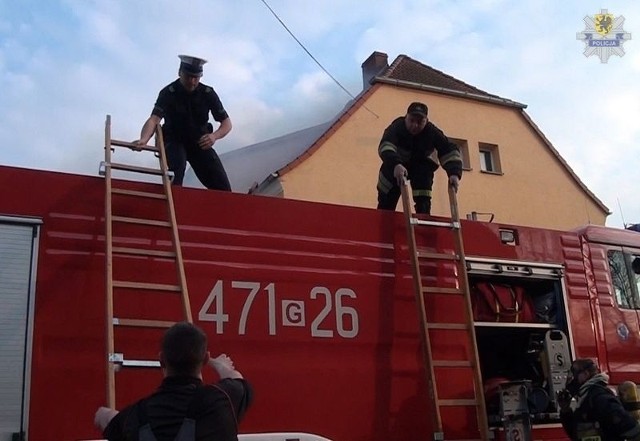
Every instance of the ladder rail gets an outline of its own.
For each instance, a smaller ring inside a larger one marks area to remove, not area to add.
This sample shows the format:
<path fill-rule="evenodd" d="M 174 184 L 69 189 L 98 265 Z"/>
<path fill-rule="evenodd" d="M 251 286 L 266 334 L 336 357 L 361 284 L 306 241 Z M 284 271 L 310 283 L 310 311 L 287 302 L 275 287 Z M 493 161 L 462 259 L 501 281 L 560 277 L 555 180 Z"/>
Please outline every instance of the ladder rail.
<path fill-rule="evenodd" d="M 111 167 L 105 167 L 104 173 L 105 183 L 105 265 L 106 314 L 107 316 L 106 325 L 106 346 L 107 354 L 114 354 L 114 331 L 112 322 L 110 319 L 113 315 L 114 311 L 113 300 L 113 255 L 112 236 L 113 232 L 112 227 L 112 181 L 111 183 L 112 172 Z M 107 359 L 107 391 L 107 406 L 111 408 L 115 408 L 115 365 Z M 111 163 L 111 116 L 107 115 L 105 126 L 105 164 Z"/>
<path fill-rule="evenodd" d="M 456 248 L 459 258 L 456 262 L 461 290 L 464 294 L 466 321 L 469 326 L 469 333 L 472 361 L 475 367 L 473 370 L 474 377 L 473 381 L 477 403 L 478 417 L 478 422 L 481 439 L 486 440 L 489 436 L 489 429 L 482 377 L 480 370 L 480 360 L 474 323 L 473 312 L 464 246 L 461 228 L 457 228 L 455 232 L 454 237 Z M 449 184 L 448 191 L 452 220 L 460 225 L 460 220 L 456 194 L 456 190 Z"/>
<path fill-rule="evenodd" d="M 173 248 L 176 259 L 176 269 L 178 281 L 182 290 L 182 299 L 183 315 L 189 323 L 193 323 L 184 267 L 175 212 L 175 208 L 172 195 L 171 182 L 169 177 L 167 161 L 162 130 L 160 125 L 156 125 L 155 133 L 156 135 L 156 145 L 159 155 L 160 168 L 163 171 L 162 178 L 164 188 L 167 199 L 167 204 L 168 214 L 171 225 L 171 229 Z"/>
<path fill-rule="evenodd" d="M 419 260 L 411 211 L 411 205 L 409 193 L 409 181 L 404 179 L 401 189 L 401 194 L 406 225 L 408 241 L 411 263 L 415 296 L 418 316 L 420 324 L 420 333 L 423 361 L 425 368 L 423 372 L 425 376 L 425 382 L 428 386 L 428 391 L 434 402 L 438 403 L 439 399 L 435 379 L 435 371 L 431 360 L 433 360 L 431 344 L 428 327 L 421 277 L 419 269 Z M 437 403 L 433 415 L 435 427 L 438 432 L 442 432 L 442 418 Z"/>
<path fill-rule="evenodd" d="M 476 409 L 478 428 L 481 441 L 488 441 L 490 436 L 479 359 L 465 255 L 455 188 L 449 185 L 448 192 L 451 215 L 451 223 L 419 220 L 412 215 L 408 180 L 404 179 L 401 189 L 403 208 L 406 224 L 414 288 L 420 324 L 420 335 L 425 368 L 424 372 L 433 406 L 434 437 L 444 437 L 441 406 L 454 406 L 473 405 Z M 437 227 L 450 227 L 453 231 L 456 256 L 451 260 L 455 261 L 459 289 L 425 288 L 422 284 L 419 257 L 442 258 L 438 254 L 421 252 L 417 247 L 415 229 L 419 225 Z M 450 366 L 470 367 L 473 372 L 474 400 L 443 400 L 439 398 L 435 372 L 435 367 L 452 367 Z M 441 324 L 428 322 L 423 293 L 454 293 L 454 291 L 463 295 L 465 324 Z M 466 333 L 470 348 L 469 360 L 464 362 L 458 361 L 454 362 L 433 360 L 433 355 L 429 329 L 457 329 Z"/>

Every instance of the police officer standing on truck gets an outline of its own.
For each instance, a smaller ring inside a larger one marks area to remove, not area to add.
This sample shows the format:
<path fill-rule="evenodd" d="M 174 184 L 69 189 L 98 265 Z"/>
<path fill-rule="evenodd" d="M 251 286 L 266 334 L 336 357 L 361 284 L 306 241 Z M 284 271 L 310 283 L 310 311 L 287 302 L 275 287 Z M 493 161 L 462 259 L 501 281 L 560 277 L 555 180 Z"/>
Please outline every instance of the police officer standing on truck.
<path fill-rule="evenodd" d="M 213 88 L 200 82 L 206 60 L 186 55 L 180 55 L 179 78 L 162 89 L 159 94 L 151 115 L 142 126 L 140 139 L 133 142 L 140 146 L 146 145 L 154 133 L 156 126 L 164 119 L 163 132 L 169 170 L 174 172 L 173 185 L 182 185 L 187 161 L 191 165 L 197 177 L 206 188 L 227 191 L 232 191 L 227 175 L 221 162 L 213 147 L 216 141 L 226 136 L 232 130 L 232 123 L 217 94 Z M 215 131 L 209 121 L 209 111 L 220 125 Z"/>
<path fill-rule="evenodd" d="M 558 394 L 558 402 L 560 409 L 560 418 L 565 431 L 572 441 L 640 441 L 640 424 L 625 410 L 621 401 L 607 386 L 609 378 L 606 374 L 600 372 L 594 361 L 589 359 L 577 359 L 572 363 L 567 380 L 566 389 Z M 577 404 L 575 411 L 571 408 L 572 397 L 576 398 Z"/>
<path fill-rule="evenodd" d="M 406 177 L 411 181 L 413 199 L 416 213 L 431 214 L 431 194 L 435 170 L 440 166 L 447 172 L 449 185 L 457 191 L 462 174 L 462 158 L 458 147 L 447 138 L 442 131 L 429 121 L 427 104 L 414 102 L 409 105 L 405 116 L 398 117 L 385 129 L 378 148 L 379 155 L 382 160 L 377 186 L 378 198 L 378 209 L 395 210 L 401 193 L 401 187 Z M 430 155 L 437 151 L 439 165 Z"/>

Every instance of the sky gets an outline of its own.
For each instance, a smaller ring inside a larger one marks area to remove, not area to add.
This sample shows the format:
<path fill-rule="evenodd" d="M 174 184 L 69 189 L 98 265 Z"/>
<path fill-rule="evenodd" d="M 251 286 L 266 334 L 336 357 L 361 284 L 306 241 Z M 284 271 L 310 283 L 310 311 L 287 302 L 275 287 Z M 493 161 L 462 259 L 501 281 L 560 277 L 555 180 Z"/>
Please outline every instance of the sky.
<path fill-rule="evenodd" d="M 160 89 L 177 77 L 178 54 L 198 55 L 209 60 L 202 81 L 215 87 L 233 121 L 234 130 L 215 147 L 221 153 L 328 121 L 362 90 L 362 62 L 374 51 L 388 53 L 390 63 L 401 53 L 483 90 L 528 105 L 525 110 L 589 189 L 612 211 L 606 224 L 615 227 L 640 222 L 640 70 L 640 3 L 636 0 L 364 0 L 265 0 L 306 49 L 341 85 L 335 83 L 292 37 L 261 0 L 191 0 L 182 2 L 159 0 L 0 0 L 0 164 L 14 166 L 95 175 L 103 155 L 105 116 L 111 114 L 114 139 L 136 140 Z M 624 56 L 612 55 L 605 64 L 596 56 L 585 57 L 585 43 L 575 37 L 585 29 L 584 17 L 592 17 L 605 9 L 616 17 L 624 17 L 623 30 L 632 35 L 623 45 Z M 549 191 L 540 181 L 530 191 Z"/>

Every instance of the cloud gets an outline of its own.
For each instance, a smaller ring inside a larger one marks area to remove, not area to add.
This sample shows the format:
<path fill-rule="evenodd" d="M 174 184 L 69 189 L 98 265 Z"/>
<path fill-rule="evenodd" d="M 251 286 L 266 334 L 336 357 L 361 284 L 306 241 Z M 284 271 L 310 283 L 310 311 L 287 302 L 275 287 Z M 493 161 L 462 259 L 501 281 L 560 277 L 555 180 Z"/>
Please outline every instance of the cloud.
<path fill-rule="evenodd" d="M 215 87 L 232 118 L 234 131 L 218 145 L 222 152 L 327 121 L 351 99 L 316 64 L 292 38 L 262 2 L 224 2 L 220 0 L 192 0 L 187 7 L 175 2 L 144 0 L 135 1 L 65 0 L 34 6 L 3 2 L 0 20 L 0 80 L 4 84 L 0 114 L 0 144 L 0 160 L 5 164 L 94 174 L 102 155 L 102 130 L 106 114 L 112 114 L 114 135 L 123 139 L 136 139 L 161 88 L 176 78 L 179 53 L 191 53 L 209 59 L 202 81 Z M 403 53 L 486 91 L 527 104 L 529 114 L 592 191 L 616 212 L 612 224 L 621 225 L 616 199 L 623 201 L 625 218 L 640 221 L 640 203 L 628 188 L 639 167 L 636 150 L 640 140 L 638 125 L 640 87 L 635 79 L 640 73 L 640 51 L 636 39 L 625 43 L 626 56 L 612 57 L 606 65 L 583 55 L 584 44 L 574 37 L 584 28 L 583 17 L 599 12 L 601 5 L 593 0 L 579 2 L 481 0 L 463 3 L 440 0 L 381 0 L 372 7 L 370 2 L 331 0 L 314 3 L 311 18 L 308 3 L 291 0 L 269 0 L 269 4 L 313 56 L 354 95 L 362 89 L 360 64 L 374 51 L 386 52 L 391 60 Z M 609 12 L 624 15 L 630 32 L 633 23 L 640 23 L 640 11 L 632 1 L 623 1 Z"/>

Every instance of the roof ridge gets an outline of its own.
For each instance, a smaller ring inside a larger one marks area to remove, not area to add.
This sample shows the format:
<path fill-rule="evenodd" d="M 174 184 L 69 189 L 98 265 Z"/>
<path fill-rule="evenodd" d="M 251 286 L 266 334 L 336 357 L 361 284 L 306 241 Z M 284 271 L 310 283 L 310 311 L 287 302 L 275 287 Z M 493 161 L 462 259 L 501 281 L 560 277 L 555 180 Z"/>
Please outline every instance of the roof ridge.
<path fill-rule="evenodd" d="M 483 95 L 504 99 L 498 95 L 492 94 L 476 87 L 438 69 L 414 59 L 405 54 L 399 54 L 382 76 L 383 77 L 391 79 L 395 72 L 404 61 L 416 64 L 422 68 L 427 69 L 435 73 L 464 87 Z"/>

